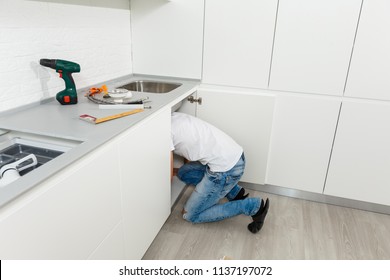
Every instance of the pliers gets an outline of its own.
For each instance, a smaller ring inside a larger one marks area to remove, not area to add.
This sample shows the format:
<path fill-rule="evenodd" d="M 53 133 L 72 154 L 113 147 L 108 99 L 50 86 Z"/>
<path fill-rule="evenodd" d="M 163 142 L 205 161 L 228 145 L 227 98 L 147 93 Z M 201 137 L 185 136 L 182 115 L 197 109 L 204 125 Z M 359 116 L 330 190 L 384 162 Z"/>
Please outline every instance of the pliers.
<path fill-rule="evenodd" d="M 98 94 L 103 92 L 105 94 L 107 93 L 108 89 L 106 85 L 104 85 L 106 84 L 102 85 L 102 87 L 98 88 L 97 87 L 93 87 L 89 89 L 88 94 L 90 96 L 94 96 L 92 95 Z"/>

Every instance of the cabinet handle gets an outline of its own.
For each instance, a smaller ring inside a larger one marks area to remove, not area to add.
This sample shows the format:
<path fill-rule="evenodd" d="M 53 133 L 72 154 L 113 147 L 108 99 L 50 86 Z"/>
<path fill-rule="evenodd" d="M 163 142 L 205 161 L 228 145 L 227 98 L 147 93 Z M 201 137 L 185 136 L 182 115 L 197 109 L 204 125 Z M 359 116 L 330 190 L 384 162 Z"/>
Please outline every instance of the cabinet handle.
<path fill-rule="evenodd" d="M 190 96 L 186 99 L 191 103 L 194 103 L 195 102 L 199 104 L 200 106 L 202 103 L 202 97 L 196 98 L 192 97 L 194 96 Z"/>

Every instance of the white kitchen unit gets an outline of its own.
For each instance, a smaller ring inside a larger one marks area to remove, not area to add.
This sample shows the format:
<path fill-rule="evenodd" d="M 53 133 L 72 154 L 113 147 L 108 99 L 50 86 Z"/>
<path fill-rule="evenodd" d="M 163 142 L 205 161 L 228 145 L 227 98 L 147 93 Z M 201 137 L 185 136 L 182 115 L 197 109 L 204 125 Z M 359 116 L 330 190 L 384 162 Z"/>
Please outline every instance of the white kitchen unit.
<path fill-rule="evenodd" d="M 0 210 L 0 259 L 141 259 L 144 254 L 170 213 L 170 114 L 171 110 L 168 108 L 153 115 L 133 127 L 32 189 L 29 193 L 4 206 Z"/>
<path fill-rule="evenodd" d="M 386 205 L 390 205 L 390 135 L 389 131 L 390 121 L 390 104 L 386 102 L 381 102 L 358 100 L 349 100 L 343 102 L 328 174 L 325 190 L 325 194 Z"/>
<path fill-rule="evenodd" d="M 362 0 L 279 0 L 278 12 L 273 53 L 269 88 L 278 90 L 324 94 L 329 95 L 342 95 L 344 88 L 355 35 Z"/>
<path fill-rule="evenodd" d="M 105 146 L 98 149 L 31 190 L 28 196 L 23 196 L 14 203 L 4 206 L 0 211 L 0 259 L 87 259 L 93 254 L 104 241 L 108 242 L 107 246 L 112 247 L 118 241 L 107 238 L 120 222 L 122 213 L 121 208 L 121 200 L 119 164 L 117 159 L 118 147 L 114 142 L 110 142 Z M 123 258 L 123 253 L 119 252 L 110 253 L 107 258 Z M 123 230 L 118 236 L 123 240 Z"/>
<path fill-rule="evenodd" d="M 126 257 L 124 235 L 123 223 L 122 220 L 102 242 L 96 250 L 90 255 L 88 259 L 93 260 L 110 260 L 125 259 Z"/>
<path fill-rule="evenodd" d="M 125 133 L 118 139 L 119 149 L 119 156 L 121 168 L 121 186 L 125 237 L 126 259 L 140 259 L 147 249 L 170 214 L 171 204 L 170 167 L 171 111 L 170 108 L 155 115 L 145 123 L 136 127 L 130 131 Z"/>
<path fill-rule="evenodd" d="M 364 2 L 361 14 L 350 68 L 345 92 L 345 96 L 375 99 L 390 100 L 390 81 L 389 77 L 390 69 L 390 58 L 389 54 L 390 44 L 390 1 L 386 0 L 369 0 Z"/>
<path fill-rule="evenodd" d="M 201 75 L 203 32 L 204 0 L 173 1 L 151 0 L 131 0 L 130 8 L 131 10 L 131 21 L 133 60 L 133 73 L 200 79 Z"/>
<path fill-rule="evenodd" d="M 277 7 L 277 0 L 243 0 L 239 1 L 235 0 L 206 0 L 205 12 L 204 49 L 203 72 L 203 82 L 211 84 L 261 88 L 268 88 L 268 82 Z"/>
<path fill-rule="evenodd" d="M 264 184 L 267 164 L 269 145 L 273 117 L 274 105 L 274 95 L 264 91 L 223 87 L 209 86 L 203 85 L 197 92 L 197 98 L 202 98 L 202 104 L 197 106 L 197 117 L 206 121 L 214 125 L 229 135 L 244 148 L 247 165 L 242 180 L 249 183 Z"/>
<path fill-rule="evenodd" d="M 56 100 L 50 100 L 0 117 L 1 136 L 0 143 L 3 147 L 9 147 L 9 141 L 22 134 L 29 140 L 27 131 L 32 134 L 32 139 L 41 138 L 49 143 L 52 135 L 60 143 L 69 143 L 70 149 L 52 160 L 0 189 L 0 259 L 141 259 L 171 212 L 170 157 L 171 132 L 171 107 L 195 91 L 200 82 L 192 80 L 164 78 L 160 77 L 161 85 L 173 84 L 182 84 L 177 88 L 165 94 L 133 92 L 134 98 L 149 97 L 151 108 L 132 115 L 97 124 L 88 123 L 79 119 L 80 113 L 98 117 L 112 116 L 125 112 L 121 109 L 100 110 L 97 105 L 84 98 L 80 98 L 77 106 L 60 106 Z M 149 80 L 151 76 L 127 76 L 106 82 L 109 88 L 113 88 L 142 80 Z M 28 123 L 25 119 L 35 119 L 33 123 Z"/>
<path fill-rule="evenodd" d="M 317 193 L 322 193 L 325 181 L 327 169 L 331 152 L 333 140 L 340 108 L 341 99 L 322 96 L 279 94 L 276 100 L 275 111 L 268 164 L 267 177 L 266 182 L 268 184 Z"/>

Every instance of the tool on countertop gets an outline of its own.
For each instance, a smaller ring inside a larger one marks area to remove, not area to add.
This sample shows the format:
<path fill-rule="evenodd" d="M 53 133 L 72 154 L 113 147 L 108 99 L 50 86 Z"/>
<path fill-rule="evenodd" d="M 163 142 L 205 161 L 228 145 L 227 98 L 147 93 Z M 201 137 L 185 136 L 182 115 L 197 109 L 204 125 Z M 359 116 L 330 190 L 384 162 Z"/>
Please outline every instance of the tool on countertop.
<path fill-rule="evenodd" d="M 56 97 L 57 101 L 63 105 L 77 104 L 77 93 L 75 83 L 71 73 L 80 72 L 80 65 L 74 62 L 64 60 L 56 59 L 40 59 L 40 65 L 51 68 L 56 70 L 56 72 L 60 74 L 60 78 L 62 78 L 65 82 L 65 89 L 57 93 Z"/>
<path fill-rule="evenodd" d="M 97 104 L 99 104 L 99 108 L 102 109 L 151 109 L 151 106 L 145 106 L 145 102 L 146 103 L 150 102 L 149 97 L 146 97 L 135 100 L 128 101 L 124 98 L 120 103 L 116 102 L 108 93 L 107 88 L 104 84 L 101 88 L 90 88 L 88 92 L 85 96 L 91 101 Z M 105 95 L 101 96 L 98 94 L 102 93 Z"/>
<path fill-rule="evenodd" d="M 147 97 L 139 99 L 124 103 L 125 104 L 143 104 L 149 102 L 150 102 L 149 97 Z"/>
<path fill-rule="evenodd" d="M 153 107 L 149 106 L 146 106 L 143 104 L 99 104 L 99 109 L 150 109 Z"/>
<path fill-rule="evenodd" d="M 93 87 L 89 89 L 89 91 L 86 96 L 92 96 L 96 94 L 103 93 L 105 95 L 109 94 L 108 93 L 108 89 L 106 85 L 104 84 L 103 83 L 102 87 L 98 88 L 99 87 Z"/>
<path fill-rule="evenodd" d="M 153 107 L 149 106 L 145 106 L 145 103 L 150 102 L 149 99 L 149 97 L 144 97 L 146 98 L 143 98 L 127 102 L 117 103 L 113 102 L 105 103 L 107 102 L 99 103 L 99 109 L 150 109 Z M 102 100 L 105 101 L 107 100 Z"/>
<path fill-rule="evenodd" d="M 111 120 L 134 114 L 145 111 L 142 109 L 137 109 L 133 110 L 109 116 L 99 118 L 86 114 L 84 114 L 79 116 L 80 119 L 91 123 L 97 124 Z"/>

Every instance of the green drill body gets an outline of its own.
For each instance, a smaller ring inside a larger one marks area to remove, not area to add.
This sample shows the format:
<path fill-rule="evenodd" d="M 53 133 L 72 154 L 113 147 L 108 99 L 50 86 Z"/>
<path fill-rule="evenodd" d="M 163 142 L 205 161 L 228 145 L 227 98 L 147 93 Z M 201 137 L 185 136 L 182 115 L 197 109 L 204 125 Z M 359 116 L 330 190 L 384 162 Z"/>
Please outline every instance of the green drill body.
<path fill-rule="evenodd" d="M 71 74 L 75 72 L 80 72 L 80 65 L 76 63 L 69 61 L 57 59 L 41 59 L 40 62 L 41 65 L 54 69 L 58 73 L 60 73 L 60 78 L 64 79 L 65 85 L 65 89 L 57 93 L 56 97 L 57 101 L 63 105 L 77 104 L 77 93 L 75 83 Z"/>

